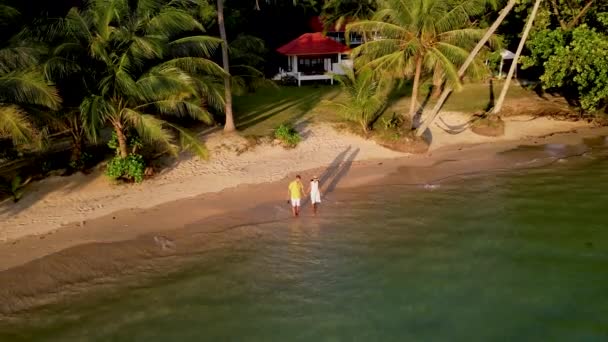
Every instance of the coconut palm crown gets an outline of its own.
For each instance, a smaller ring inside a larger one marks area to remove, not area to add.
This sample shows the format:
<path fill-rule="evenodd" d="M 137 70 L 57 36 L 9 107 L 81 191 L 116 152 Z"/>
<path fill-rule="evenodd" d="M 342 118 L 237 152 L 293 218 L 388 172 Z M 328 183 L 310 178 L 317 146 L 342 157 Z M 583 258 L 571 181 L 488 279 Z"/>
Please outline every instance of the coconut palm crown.
<path fill-rule="evenodd" d="M 12 139 L 15 146 L 32 143 L 37 136 L 33 121 L 28 112 L 35 107 L 43 109 L 56 109 L 60 106 L 61 100 L 55 88 L 46 81 L 39 65 L 40 58 L 44 50 L 29 41 L 25 41 L 16 36 L 2 37 L 2 47 L 0 51 L 0 137 Z M 0 5 L 0 17 L 5 24 L 11 22 L 18 26 L 19 12 L 15 9 L 6 5 Z"/>
<path fill-rule="evenodd" d="M 454 88 L 459 90 L 460 82 L 457 72 L 458 66 L 467 58 L 470 50 L 484 34 L 484 30 L 473 28 L 471 22 L 472 17 L 483 12 L 487 5 L 487 0 L 382 0 L 380 4 L 380 8 L 371 20 L 353 23 L 347 26 L 347 31 L 362 33 L 375 38 L 352 50 L 356 68 L 368 67 L 395 78 L 404 78 L 413 77 L 412 101 L 410 105 L 409 114 L 413 116 L 417 110 L 416 103 L 421 76 L 425 74 L 433 75 L 439 72 L 446 82 Z M 480 64 L 471 70 L 480 72 Z"/>
<path fill-rule="evenodd" d="M 71 10 L 59 28 L 70 35 L 74 41 L 64 43 L 55 49 L 56 56 L 63 54 L 68 58 L 83 46 L 87 49 L 86 53 L 99 65 L 89 90 L 90 95 L 83 100 L 80 106 L 82 120 L 91 139 L 96 141 L 98 129 L 109 123 L 118 137 L 119 155 L 124 158 L 129 154 L 126 133 L 133 128 L 142 140 L 163 145 L 171 152 L 176 152 L 175 132 L 201 155 L 205 152 L 201 145 L 178 126 L 166 120 L 166 116 L 189 117 L 209 123 L 213 120 L 205 106 L 210 105 L 219 108 L 224 104 L 215 82 L 208 82 L 210 76 L 223 76 L 223 70 L 208 58 L 221 43 L 218 39 L 202 35 L 192 35 L 192 32 L 202 32 L 202 26 L 180 5 L 180 1 L 163 2 L 156 0 L 90 0 L 82 11 L 75 8 Z"/>

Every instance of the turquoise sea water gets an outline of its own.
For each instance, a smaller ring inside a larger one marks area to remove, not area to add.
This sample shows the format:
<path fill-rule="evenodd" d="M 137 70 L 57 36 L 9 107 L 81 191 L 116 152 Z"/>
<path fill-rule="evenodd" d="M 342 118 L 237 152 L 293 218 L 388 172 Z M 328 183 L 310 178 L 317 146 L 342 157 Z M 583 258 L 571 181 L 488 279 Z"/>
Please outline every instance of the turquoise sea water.
<path fill-rule="evenodd" d="M 194 258 L 177 271 L 134 286 L 32 313 L 26 321 L 0 325 L 1 340 L 78 341 L 520 341 L 608 341 L 608 160 L 600 150 L 582 157 L 536 169 L 455 178 L 436 187 L 404 186 L 368 186 L 329 195 L 320 217 L 282 220 L 243 228 L 257 231 L 257 239 L 241 239 Z"/>

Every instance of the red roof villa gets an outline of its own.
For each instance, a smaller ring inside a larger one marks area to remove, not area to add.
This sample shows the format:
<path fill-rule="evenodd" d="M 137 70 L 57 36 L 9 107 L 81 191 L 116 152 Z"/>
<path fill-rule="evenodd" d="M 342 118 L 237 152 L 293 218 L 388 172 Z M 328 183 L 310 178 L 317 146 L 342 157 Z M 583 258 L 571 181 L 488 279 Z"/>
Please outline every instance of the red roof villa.
<path fill-rule="evenodd" d="M 344 32 L 337 29 L 324 33 L 320 31 L 324 28 L 316 16 L 311 22 L 312 29 L 318 31 L 313 33 L 306 33 L 277 49 L 277 52 L 287 56 L 287 70 L 280 69 L 278 74 L 274 79 L 280 79 L 287 76 L 291 76 L 297 79 L 298 86 L 300 86 L 302 81 L 319 80 L 329 80 L 333 85 L 333 74 L 345 74 L 341 67 L 352 67 L 352 63 L 348 58 L 349 47 L 343 44 L 344 40 Z"/>

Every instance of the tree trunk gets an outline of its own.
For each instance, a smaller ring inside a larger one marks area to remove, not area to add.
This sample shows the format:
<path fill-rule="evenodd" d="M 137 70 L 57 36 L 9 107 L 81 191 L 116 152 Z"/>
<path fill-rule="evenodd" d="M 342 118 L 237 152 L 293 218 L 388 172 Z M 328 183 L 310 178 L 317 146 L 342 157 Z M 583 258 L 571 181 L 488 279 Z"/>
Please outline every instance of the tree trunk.
<path fill-rule="evenodd" d="M 438 77 L 433 77 L 433 87 L 431 97 L 434 99 L 438 99 L 440 96 L 442 92 L 442 84 L 443 86 L 442 78 Z"/>
<path fill-rule="evenodd" d="M 222 58 L 223 68 L 226 73 L 224 77 L 225 93 L 225 113 L 226 119 L 224 131 L 234 131 L 235 127 L 232 108 L 232 101 L 231 82 L 229 66 L 228 43 L 225 27 L 224 19 L 223 0 L 217 0 L 218 23 L 219 27 L 220 35 L 222 42 Z"/>
<path fill-rule="evenodd" d="M 500 94 L 497 100 L 494 108 L 492 112 L 493 115 L 499 114 L 501 110 L 509 88 L 510 83 L 517 68 L 518 59 L 525 45 L 526 40 L 529 33 L 532 27 L 532 25 L 539 7 L 542 0 L 536 0 L 535 4 L 526 24 L 523 34 L 517 49 L 513 60 L 504 84 Z"/>
<path fill-rule="evenodd" d="M 467 69 L 474 60 L 479 52 L 488 41 L 505 18 L 517 2 L 517 0 L 510 0 L 505 7 L 504 7 L 499 16 L 486 33 L 471 52 L 459 70 L 457 75 L 461 78 L 463 77 Z M 417 136 L 421 136 L 434 120 L 453 89 L 448 86 L 446 86 L 429 116 L 418 129 L 416 133 Z"/>
<path fill-rule="evenodd" d="M 423 57 L 418 56 L 416 60 L 416 66 L 415 73 L 412 90 L 412 95 L 411 99 L 409 113 L 410 111 L 410 117 L 412 124 L 415 117 L 417 109 L 417 101 L 419 84 L 422 68 Z"/>
<path fill-rule="evenodd" d="M 80 161 L 81 163 L 84 142 L 83 137 L 80 135 L 72 133 L 72 147 L 71 162 L 72 162 L 79 167 L 80 167 Z"/>
<path fill-rule="evenodd" d="M 128 155 L 128 146 L 126 137 L 122 129 L 120 126 L 115 124 L 114 127 L 115 132 L 116 132 L 119 145 L 119 153 L 121 158 L 126 158 Z"/>

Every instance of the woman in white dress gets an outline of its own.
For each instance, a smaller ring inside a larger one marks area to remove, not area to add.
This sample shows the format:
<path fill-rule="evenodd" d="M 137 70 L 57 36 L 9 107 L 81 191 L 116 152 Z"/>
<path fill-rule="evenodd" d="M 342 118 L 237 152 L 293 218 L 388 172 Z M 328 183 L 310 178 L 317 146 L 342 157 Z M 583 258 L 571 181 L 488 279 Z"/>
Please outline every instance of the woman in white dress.
<path fill-rule="evenodd" d="M 321 202 L 321 196 L 319 188 L 319 180 L 317 176 L 316 176 L 311 179 L 309 190 L 309 193 L 312 205 L 313 214 L 316 215 L 318 206 Z"/>

